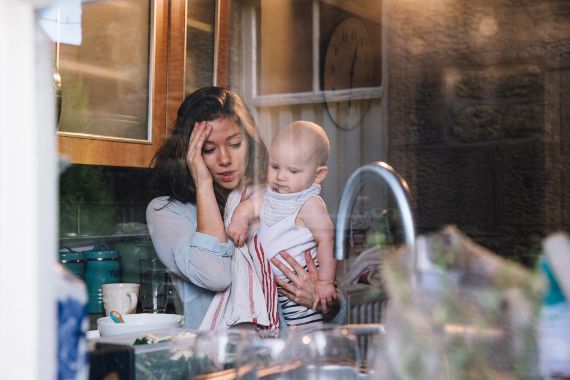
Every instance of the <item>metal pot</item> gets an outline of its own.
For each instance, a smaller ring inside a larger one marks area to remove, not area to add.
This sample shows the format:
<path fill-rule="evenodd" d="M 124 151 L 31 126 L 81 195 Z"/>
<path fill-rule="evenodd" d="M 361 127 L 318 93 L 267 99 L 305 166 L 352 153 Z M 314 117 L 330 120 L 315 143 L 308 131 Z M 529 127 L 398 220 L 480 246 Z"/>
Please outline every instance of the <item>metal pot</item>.
<path fill-rule="evenodd" d="M 85 252 L 86 264 L 86 279 L 89 297 L 88 310 L 89 313 L 102 313 L 104 309 L 103 306 L 103 300 L 101 286 L 108 283 L 116 283 L 120 282 L 120 254 L 115 250 L 111 250 L 102 245 Z"/>
<path fill-rule="evenodd" d="M 62 265 L 68 270 L 74 274 L 78 277 L 84 280 L 85 278 L 85 256 L 83 252 L 79 252 L 75 251 L 68 247 L 65 247 L 59 250 L 59 260 Z"/>

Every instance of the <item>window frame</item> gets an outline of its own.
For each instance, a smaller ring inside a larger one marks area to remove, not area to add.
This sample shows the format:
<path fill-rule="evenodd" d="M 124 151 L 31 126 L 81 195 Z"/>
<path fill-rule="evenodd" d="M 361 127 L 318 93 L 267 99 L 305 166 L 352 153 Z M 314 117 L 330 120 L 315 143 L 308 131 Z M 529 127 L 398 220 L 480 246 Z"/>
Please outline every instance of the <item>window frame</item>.
<path fill-rule="evenodd" d="M 241 39 L 244 43 L 241 47 L 243 60 L 242 66 L 241 87 L 247 96 L 252 107 L 272 107 L 323 103 L 325 98 L 334 101 L 360 100 L 379 99 L 383 98 L 385 85 L 383 80 L 380 86 L 331 91 L 320 90 L 321 65 L 320 48 L 320 27 L 321 21 L 320 7 L 321 3 L 342 7 L 343 3 L 336 0 L 312 0 L 312 33 L 311 40 L 313 53 L 312 58 L 312 90 L 307 92 L 296 92 L 262 95 L 258 93 L 258 80 L 259 76 L 257 50 L 259 45 L 257 8 L 254 0 L 244 2 L 242 13 L 243 23 Z M 385 72 L 384 65 L 385 61 L 384 48 L 384 26 L 382 32 L 381 71 Z M 362 9 L 344 5 L 343 9 L 358 15 L 363 15 Z"/>

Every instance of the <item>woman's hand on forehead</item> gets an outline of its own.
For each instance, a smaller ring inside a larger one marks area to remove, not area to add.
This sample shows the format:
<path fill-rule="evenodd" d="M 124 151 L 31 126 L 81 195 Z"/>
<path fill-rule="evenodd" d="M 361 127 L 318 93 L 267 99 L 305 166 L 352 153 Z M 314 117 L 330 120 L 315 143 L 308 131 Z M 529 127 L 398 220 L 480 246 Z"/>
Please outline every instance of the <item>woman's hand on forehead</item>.
<path fill-rule="evenodd" d="M 201 122 L 196 122 L 193 130 L 190 136 L 187 155 L 186 158 L 191 174 L 197 186 L 204 181 L 212 181 L 212 177 L 202 157 L 202 151 L 204 144 L 212 130 L 212 126 L 205 121 Z"/>

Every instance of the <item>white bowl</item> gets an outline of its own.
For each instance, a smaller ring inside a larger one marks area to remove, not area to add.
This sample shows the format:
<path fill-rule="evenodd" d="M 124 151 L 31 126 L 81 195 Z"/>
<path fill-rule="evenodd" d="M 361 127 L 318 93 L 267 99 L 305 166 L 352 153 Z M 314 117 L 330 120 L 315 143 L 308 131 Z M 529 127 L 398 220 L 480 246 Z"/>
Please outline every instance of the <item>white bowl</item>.
<path fill-rule="evenodd" d="M 174 314 L 158 314 L 145 313 L 141 314 L 128 314 L 123 316 L 124 323 L 116 323 L 109 317 L 105 317 L 97 319 L 97 326 L 101 337 L 110 336 L 140 332 L 159 330 L 171 328 L 181 327 L 183 320 L 183 316 Z"/>

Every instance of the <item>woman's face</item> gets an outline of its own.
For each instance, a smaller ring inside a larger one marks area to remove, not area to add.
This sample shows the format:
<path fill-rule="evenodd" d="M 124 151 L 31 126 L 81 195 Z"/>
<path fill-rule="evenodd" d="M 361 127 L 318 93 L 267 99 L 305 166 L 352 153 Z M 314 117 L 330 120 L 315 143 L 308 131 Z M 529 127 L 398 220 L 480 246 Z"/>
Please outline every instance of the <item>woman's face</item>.
<path fill-rule="evenodd" d="M 249 148 L 247 138 L 244 132 L 237 124 L 230 120 L 225 118 L 220 118 L 207 122 L 212 126 L 212 130 L 203 145 L 202 152 L 203 159 L 212 176 L 215 183 L 228 190 L 233 190 L 239 185 L 245 174 L 248 163 L 248 152 Z"/>

